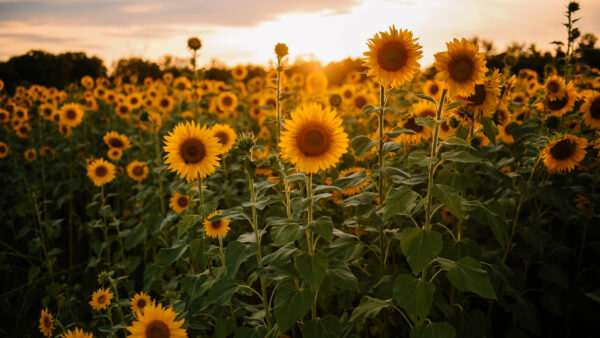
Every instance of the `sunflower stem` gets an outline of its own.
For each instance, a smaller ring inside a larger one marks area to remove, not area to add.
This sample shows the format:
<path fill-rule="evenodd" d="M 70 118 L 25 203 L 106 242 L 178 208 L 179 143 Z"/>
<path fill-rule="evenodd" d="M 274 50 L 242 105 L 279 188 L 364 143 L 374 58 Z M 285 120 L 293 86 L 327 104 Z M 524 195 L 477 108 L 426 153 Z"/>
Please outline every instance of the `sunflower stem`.
<path fill-rule="evenodd" d="M 281 130 L 281 118 L 280 99 L 281 77 L 281 70 L 282 72 L 281 63 L 281 59 L 279 56 L 277 59 L 277 78 L 276 101 L 277 120 L 276 139 L 276 145 L 275 145 L 277 153 L 279 153 L 279 141 Z"/>
<path fill-rule="evenodd" d="M 164 170 L 161 170 L 161 171 L 158 175 L 159 190 L 159 194 L 161 213 L 163 216 L 166 212 L 164 198 L 163 176 Z M 157 160 L 157 164 L 158 164 L 162 163 L 161 158 L 159 142 L 158 133 L 158 129 L 155 125 L 154 127 L 155 149 L 156 158 Z"/>
<path fill-rule="evenodd" d="M 312 232 L 308 229 L 308 225 L 313 221 L 313 201 L 312 180 L 312 173 L 307 176 L 306 181 L 307 197 L 309 201 L 307 211 L 307 225 L 306 234 L 308 245 L 309 252 L 311 255 L 314 254 L 313 237 Z"/>
<path fill-rule="evenodd" d="M 384 156 L 383 152 L 384 142 L 384 135 L 383 130 L 384 126 L 385 102 L 385 87 L 380 83 L 380 112 L 378 117 L 379 129 L 379 173 L 378 177 L 379 181 L 378 187 L 379 193 L 379 197 L 380 205 L 383 206 L 384 204 L 384 190 L 383 186 L 384 182 Z M 379 256 L 381 273 L 383 274 L 385 270 L 385 266 L 384 241 L 385 240 L 384 227 L 385 223 L 383 221 L 379 229 L 380 241 L 380 251 Z"/>
<path fill-rule="evenodd" d="M 221 235 L 219 235 L 219 250 L 221 261 L 224 271 L 225 275 L 227 275 L 227 270 L 223 248 L 223 239 Z"/>
<path fill-rule="evenodd" d="M 436 163 L 431 163 L 428 168 L 428 180 L 426 200 L 425 209 L 425 223 L 424 228 L 427 232 L 431 230 L 431 208 L 433 196 L 432 195 L 432 191 L 434 180 L 434 175 L 436 167 Z M 438 136 L 439 130 L 439 124 L 437 121 L 441 120 L 441 117 L 445 100 L 447 94 L 447 90 L 448 89 L 444 88 L 437 106 L 436 112 L 436 123 L 434 127 L 434 132 L 432 136 L 430 155 L 431 158 L 436 158 L 438 154 L 437 147 Z M 421 281 L 426 281 L 427 275 L 427 266 L 422 271 Z"/>
<path fill-rule="evenodd" d="M 100 210 L 104 209 L 106 202 L 104 191 L 104 186 L 103 184 L 100 188 L 101 202 L 101 206 Z M 104 240 L 107 241 L 108 235 L 108 225 L 107 220 L 105 215 L 103 215 L 103 219 L 104 225 L 103 229 L 104 235 Z M 111 251 L 110 246 L 111 248 L 110 243 L 108 244 L 106 248 L 107 256 L 107 266 L 110 266 L 110 253 Z"/>
<path fill-rule="evenodd" d="M 206 221 L 205 220 L 204 204 L 203 187 L 202 189 L 203 184 L 203 180 L 199 173 L 198 180 L 198 187 L 200 202 L 199 211 L 201 218 L 202 222 Z"/>

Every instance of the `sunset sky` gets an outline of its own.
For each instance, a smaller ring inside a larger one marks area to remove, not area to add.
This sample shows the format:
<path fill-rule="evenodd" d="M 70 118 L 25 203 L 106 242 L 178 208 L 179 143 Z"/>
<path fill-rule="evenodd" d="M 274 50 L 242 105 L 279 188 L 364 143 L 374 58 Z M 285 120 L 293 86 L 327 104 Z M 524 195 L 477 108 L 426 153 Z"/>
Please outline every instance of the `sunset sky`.
<path fill-rule="evenodd" d="M 368 0 L 312 0 L 304 1 L 272 0 L 257 1 L 231 0 L 212 1 L 202 0 L 183 0 L 173 1 L 143 0 L 124 1 L 116 0 L 16 0 L 0 0 L 0 61 L 24 53 L 31 49 L 43 49 L 51 52 L 82 51 L 104 58 L 107 66 L 119 58 L 135 56 L 155 60 L 166 54 L 187 57 L 186 41 L 189 36 L 198 36 L 203 42 L 199 63 L 205 64 L 214 58 L 231 66 L 240 63 L 266 64 L 274 58 L 273 48 L 278 41 L 288 44 L 292 61 L 296 58 L 316 58 L 325 62 L 360 56 L 367 49 L 366 40 L 391 25 L 412 30 L 423 47 L 422 66 L 431 65 L 434 53 L 445 49 L 444 42 L 456 37 L 479 37 L 494 41 L 496 48 L 501 49 L 512 41 L 534 43 L 543 49 L 554 49 L 549 43 L 554 40 L 564 40 L 566 36 L 563 13 L 568 0 L 392 0 L 388 1 Z M 590 32 L 600 36 L 600 0 L 582 0 L 578 25 L 582 33 Z"/>

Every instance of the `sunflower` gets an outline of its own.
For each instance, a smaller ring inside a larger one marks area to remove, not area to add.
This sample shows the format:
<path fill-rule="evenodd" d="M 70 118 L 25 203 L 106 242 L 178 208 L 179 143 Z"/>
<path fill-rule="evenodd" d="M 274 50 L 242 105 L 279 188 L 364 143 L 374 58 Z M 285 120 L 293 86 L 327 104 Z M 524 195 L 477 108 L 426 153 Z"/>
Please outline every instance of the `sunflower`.
<path fill-rule="evenodd" d="M 1 141 L 0 142 L 0 158 L 3 158 L 7 157 L 9 150 L 9 148 L 7 144 Z"/>
<path fill-rule="evenodd" d="M 327 88 L 328 84 L 328 79 L 324 73 L 320 72 L 314 72 L 307 75 L 306 81 L 306 86 L 309 93 L 318 93 L 323 91 Z"/>
<path fill-rule="evenodd" d="M 588 97 L 587 97 L 583 105 L 581 106 L 580 110 L 583 114 L 583 119 L 587 125 L 591 128 L 596 129 L 600 129 L 600 92 L 593 95 Z"/>
<path fill-rule="evenodd" d="M 177 77 L 173 82 L 173 86 L 176 90 L 183 91 L 191 88 L 193 86 L 192 85 L 190 81 L 187 77 L 183 76 L 179 76 L 181 77 Z"/>
<path fill-rule="evenodd" d="M 430 128 L 417 124 L 417 118 L 414 114 L 410 114 L 403 118 L 398 124 L 399 127 L 404 129 L 413 130 L 416 134 L 402 134 L 397 137 L 397 140 L 403 143 L 410 144 L 420 143 L 422 139 L 426 139 L 430 137 L 431 132 Z"/>
<path fill-rule="evenodd" d="M 189 196 L 175 192 L 171 197 L 169 201 L 169 206 L 172 210 L 178 214 L 180 214 L 189 207 L 190 203 L 190 199 Z"/>
<path fill-rule="evenodd" d="M 117 161 L 121 159 L 123 154 L 123 151 L 119 148 L 109 148 L 108 152 L 107 153 L 108 158 L 113 161 Z"/>
<path fill-rule="evenodd" d="M 87 75 L 81 78 L 81 85 L 87 89 L 92 89 L 94 86 L 94 81 L 92 77 L 88 75 Z"/>
<path fill-rule="evenodd" d="M 142 95 L 141 93 L 133 93 L 126 97 L 126 102 L 132 110 L 136 109 L 142 106 L 143 102 Z"/>
<path fill-rule="evenodd" d="M 25 159 L 29 162 L 32 162 L 36 160 L 37 158 L 37 154 L 36 149 L 32 148 L 28 149 L 27 149 L 24 154 Z"/>
<path fill-rule="evenodd" d="M 355 186 L 346 187 L 346 188 L 341 191 L 341 193 L 345 196 L 350 196 L 354 195 L 358 193 L 365 187 L 369 184 L 369 183 L 368 179 Z M 362 171 L 366 171 L 366 169 L 364 168 L 358 167 L 355 167 L 347 169 L 341 171 L 339 175 L 339 178 L 347 177 L 358 172 Z"/>
<path fill-rule="evenodd" d="M 216 100 L 218 108 L 222 111 L 229 111 L 235 109 L 237 105 L 238 100 L 236 95 L 231 92 L 222 92 L 224 93 L 220 93 Z"/>
<path fill-rule="evenodd" d="M 67 103 L 62 106 L 60 110 L 61 117 L 60 119 L 60 123 L 67 126 L 71 127 L 75 127 L 79 125 L 82 121 L 84 113 L 80 105 L 75 103 Z"/>
<path fill-rule="evenodd" d="M 362 113 L 362 108 L 366 105 L 372 102 L 371 97 L 371 96 L 364 92 L 356 92 L 352 100 L 352 104 L 353 108 L 356 113 Z"/>
<path fill-rule="evenodd" d="M 41 311 L 41 316 L 39 321 L 40 323 L 39 327 L 42 334 L 46 337 L 51 337 L 52 335 L 52 331 L 54 328 L 54 324 L 53 317 L 49 312 L 47 308 L 46 308 Z"/>
<path fill-rule="evenodd" d="M 582 213 L 586 215 L 591 216 L 595 215 L 595 204 L 592 202 L 585 196 L 581 194 L 577 194 L 574 200 L 576 204 L 576 206 Z"/>
<path fill-rule="evenodd" d="M 323 108 L 316 104 L 305 104 L 291 113 L 291 119 L 286 120 L 281 137 L 280 146 L 282 158 L 291 162 L 300 170 L 304 170 L 308 173 L 316 173 L 321 169 L 325 170 L 334 166 L 346 151 L 349 144 L 348 137 L 342 126 L 342 120 L 329 108 Z"/>
<path fill-rule="evenodd" d="M 95 186 L 101 186 L 112 181 L 115 177 L 116 168 L 113 164 L 104 160 L 100 158 L 91 162 L 87 166 L 87 173 L 88 177 L 92 180 Z"/>
<path fill-rule="evenodd" d="M 435 80 L 428 80 L 423 86 L 423 93 L 437 100 L 440 98 L 443 87 L 443 83 L 440 82 Z"/>
<path fill-rule="evenodd" d="M 229 225 L 230 221 L 229 219 L 222 218 L 218 220 L 210 220 L 221 213 L 217 211 L 213 211 L 204 222 L 204 227 L 205 233 L 209 236 L 213 238 L 224 237 L 230 229 Z"/>
<path fill-rule="evenodd" d="M 475 90 L 473 94 L 468 96 L 458 96 L 458 101 L 467 101 L 465 108 L 469 110 L 473 115 L 473 119 L 478 122 L 480 121 L 482 117 L 491 117 L 498 103 L 499 89 L 496 85 L 489 83 L 480 83 L 475 85 Z"/>
<path fill-rule="evenodd" d="M 562 99 L 565 93 L 564 91 L 566 87 L 565 80 L 560 76 L 552 74 L 548 77 L 545 82 L 544 87 L 547 96 L 551 99 Z"/>
<path fill-rule="evenodd" d="M 574 169 L 577 164 L 582 161 L 586 154 L 585 149 L 587 146 L 587 140 L 573 135 L 566 135 L 563 137 L 553 141 L 541 151 L 541 156 L 545 165 L 550 173 L 561 173 L 565 171 L 569 172 Z"/>
<path fill-rule="evenodd" d="M 564 95 L 561 99 L 557 98 L 557 97 L 553 99 L 552 97 L 547 95 L 543 101 L 538 103 L 538 108 L 549 112 L 554 115 L 562 116 L 571 110 L 574 106 L 576 93 L 573 87 L 573 82 L 569 82 L 563 91 Z"/>
<path fill-rule="evenodd" d="M 444 221 L 451 222 L 455 219 L 455 217 L 449 209 L 445 207 L 442 207 L 442 208 L 440 211 L 441 216 Z"/>
<path fill-rule="evenodd" d="M 171 72 L 167 72 L 162 75 L 162 77 L 163 81 L 168 84 L 169 84 L 173 81 L 174 77 L 172 73 Z"/>
<path fill-rule="evenodd" d="M 93 334 L 91 333 L 85 333 L 82 329 L 78 328 L 73 329 L 75 330 L 68 330 L 61 335 L 61 338 L 93 338 Z"/>
<path fill-rule="evenodd" d="M 138 182 L 140 182 L 146 178 L 148 174 L 149 171 L 147 166 L 145 162 L 137 161 L 132 161 L 126 168 L 128 176 L 132 179 Z"/>
<path fill-rule="evenodd" d="M 478 53 L 478 47 L 472 43 L 463 38 L 460 41 L 455 38 L 452 42 L 446 43 L 448 51 L 435 54 L 435 59 L 434 66 L 440 71 L 437 75 L 438 79 L 444 82 L 449 89 L 451 96 L 469 96 L 475 94 L 475 84 L 482 82 L 487 71 L 485 58 L 483 54 Z"/>
<path fill-rule="evenodd" d="M 150 296 L 142 291 L 142 292 L 135 294 L 130 300 L 132 312 L 137 313 L 135 312 L 143 313 L 145 307 L 151 304 L 151 300 Z"/>
<path fill-rule="evenodd" d="M 7 123 L 9 120 L 10 114 L 7 110 L 3 109 L 0 108 L 0 124 Z"/>
<path fill-rule="evenodd" d="M 32 128 L 31 127 L 28 123 L 23 123 L 16 126 L 15 131 L 17 136 L 20 138 L 24 139 L 28 137 L 30 132 Z"/>
<path fill-rule="evenodd" d="M 107 146 L 112 149 L 113 148 L 124 150 L 126 150 L 131 147 L 131 143 L 127 136 L 118 133 L 114 131 L 111 131 L 106 133 L 103 137 L 103 139 Z"/>
<path fill-rule="evenodd" d="M 165 144 L 164 149 L 167 154 L 165 157 L 165 163 L 169 164 L 169 169 L 176 171 L 179 176 L 190 181 L 197 179 L 199 175 L 203 178 L 213 173 L 218 165 L 220 151 L 221 147 L 218 138 L 212 135 L 209 129 L 193 122 L 179 123 L 165 138 Z"/>
<path fill-rule="evenodd" d="M 29 119 L 28 111 L 26 108 L 20 107 L 15 107 L 13 111 L 13 119 L 17 121 L 25 121 Z"/>
<path fill-rule="evenodd" d="M 502 124 L 497 126 L 498 130 L 498 135 L 503 143 L 507 145 L 510 145 L 514 143 L 514 137 L 510 131 L 510 129 L 512 129 L 511 125 L 515 124 L 515 123 L 512 119 L 508 119 Z"/>
<path fill-rule="evenodd" d="M 368 42 L 369 51 L 363 54 L 366 56 L 365 65 L 369 68 L 368 75 L 373 76 L 383 85 L 387 87 L 392 86 L 396 87 L 400 86 L 411 79 L 418 71 L 420 67 L 418 61 L 422 56 L 421 46 L 417 42 L 418 38 L 413 38 L 412 32 L 405 30 L 397 30 L 393 25 L 388 32 L 379 32 L 372 38 Z"/>
<path fill-rule="evenodd" d="M 347 74 L 346 79 L 349 83 L 358 83 L 363 77 L 363 76 L 360 72 L 356 70 L 352 70 Z"/>
<path fill-rule="evenodd" d="M 92 296 L 92 300 L 88 303 L 92 306 L 93 309 L 98 311 L 103 310 L 107 308 L 107 306 L 111 304 L 111 300 L 114 296 L 114 295 L 110 290 L 110 288 L 107 289 L 101 288 L 94 292 Z"/>
<path fill-rule="evenodd" d="M 160 112 L 164 113 L 168 113 L 173 110 L 174 105 L 175 103 L 173 98 L 167 95 L 164 95 L 155 101 L 156 107 Z"/>
<path fill-rule="evenodd" d="M 214 124 L 210 130 L 213 136 L 218 138 L 218 140 L 220 147 L 220 154 L 224 154 L 228 152 L 232 148 L 237 136 L 234 130 L 229 125 L 225 124 Z"/>
<path fill-rule="evenodd" d="M 165 308 L 160 304 L 149 304 L 144 308 L 144 312 L 137 315 L 137 320 L 132 323 L 132 326 L 128 326 L 127 329 L 131 334 L 127 337 L 134 338 L 186 338 L 187 334 L 186 330 L 181 328 L 184 323 L 183 319 L 179 321 L 175 321 L 175 319 L 179 314 L 173 311 L 172 308 Z"/>
<path fill-rule="evenodd" d="M 245 79 L 248 73 L 246 67 L 242 65 L 238 65 L 234 67 L 231 72 L 232 76 L 235 80 L 241 81 L 241 80 Z"/>
<path fill-rule="evenodd" d="M 39 113 L 45 121 L 46 120 L 51 120 L 53 114 L 55 110 L 54 106 L 53 105 L 48 103 L 43 103 L 45 104 L 40 105 L 39 109 Z"/>
<path fill-rule="evenodd" d="M 55 158 L 55 152 L 51 147 L 47 146 L 42 146 L 39 151 L 40 156 L 45 157 L 49 157 L 45 160 L 54 160 Z"/>

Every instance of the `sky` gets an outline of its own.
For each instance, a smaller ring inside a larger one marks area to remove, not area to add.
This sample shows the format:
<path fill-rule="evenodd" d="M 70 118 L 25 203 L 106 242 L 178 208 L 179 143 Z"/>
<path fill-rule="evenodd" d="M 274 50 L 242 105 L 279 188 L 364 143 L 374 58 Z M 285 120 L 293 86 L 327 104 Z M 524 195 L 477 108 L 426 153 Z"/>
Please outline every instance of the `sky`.
<path fill-rule="evenodd" d="M 445 43 L 455 38 L 478 36 L 487 40 L 493 40 L 496 48 L 501 50 L 512 41 L 534 43 L 543 50 L 555 49 L 549 42 L 566 38 L 563 15 L 568 1 L 560 0 L 252 0 L 178 0 L 170 1 L 148 0 L 0 0 L 0 60 L 4 61 L 13 56 L 22 54 L 32 49 L 40 49 L 55 53 L 69 51 L 83 51 L 103 58 L 107 66 L 122 57 L 140 57 L 156 61 L 166 54 L 181 57 L 189 57 L 186 41 L 191 36 L 199 37 L 203 44 L 198 61 L 200 65 L 207 65 L 213 58 L 230 66 L 238 64 L 267 64 L 275 59 L 273 50 L 276 43 L 283 42 L 289 46 L 291 63 L 297 59 L 318 59 L 325 63 L 351 57 L 359 57 L 367 50 L 366 41 L 378 32 L 387 30 L 390 25 L 411 30 L 423 47 L 422 67 L 432 65 L 434 53 L 445 50 Z M 578 26 L 583 33 L 591 32 L 600 37 L 600 0 L 582 0 Z"/>

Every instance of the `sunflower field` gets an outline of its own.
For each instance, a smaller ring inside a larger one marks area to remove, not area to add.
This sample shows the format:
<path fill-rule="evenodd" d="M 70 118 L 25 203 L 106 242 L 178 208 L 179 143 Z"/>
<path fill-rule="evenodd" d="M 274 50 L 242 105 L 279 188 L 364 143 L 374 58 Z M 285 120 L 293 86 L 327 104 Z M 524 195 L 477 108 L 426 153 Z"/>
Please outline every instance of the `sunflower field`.
<path fill-rule="evenodd" d="M 527 68 L 514 71 L 509 57 L 501 67 L 491 67 L 476 43 L 460 37 L 447 42 L 429 71 L 421 70 L 422 47 L 413 32 L 392 26 L 365 42 L 364 67 L 348 72 L 342 85 L 332 85 L 323 72 L 290 72 L 287 45 L 275 45 L 273 67 L 260 76 L 250 76 L 246 66 L 231 67 L 229 81 L 210 80 L 195 62 L 202 45 L 198 38 L 189 38 L 192 73 L 177 76 L 165 71 L 160 78 L 119 77 L 95 78 L 87 76 L 63 89 L 33 85 L 17 87 L 14 93 L 0 89 L 0 203 L 1 335 L 9 337 L 366 337 L 552 337 L 593 336 L 600 328 L 600 221 L 596 212 L 600 199 L 600 70 L 580 63 L 572 52 L 578 6 L 574 1 L 567 7 L 567 54 L 544 66 L 543 74 Z"/>

